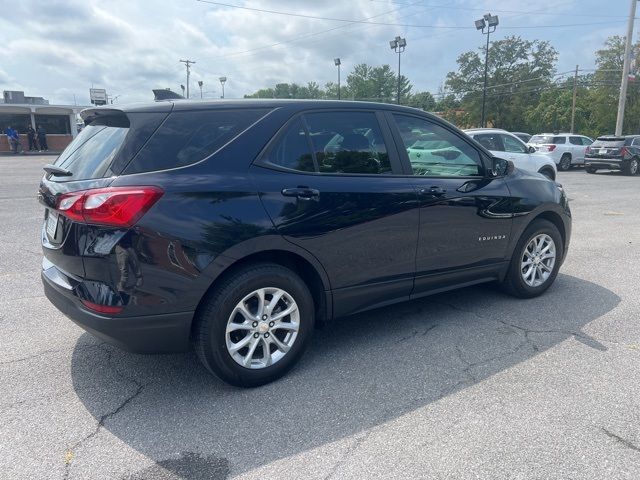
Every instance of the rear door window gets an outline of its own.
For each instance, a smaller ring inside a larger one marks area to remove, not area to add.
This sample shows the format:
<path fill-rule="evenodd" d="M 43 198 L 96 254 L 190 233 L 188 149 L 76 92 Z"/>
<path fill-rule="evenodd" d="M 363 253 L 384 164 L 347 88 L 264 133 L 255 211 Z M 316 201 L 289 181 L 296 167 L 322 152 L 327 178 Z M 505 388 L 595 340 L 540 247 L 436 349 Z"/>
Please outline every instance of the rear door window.
<path fill-rule="evenodd" d="M 499 134 L 495 133 L 474 134 L 473 138 L 484 147 L 489 150 L 494 151 L 505 151 L 505 146 L 503 140 Z"/>
<path fill-rule="evenodd" d="M 552 142 L 552 143 L 557 145 L 566 143 L 566 137 L 560 136 L 554 136 Z"/>
<path fill-rule="evenodd" d="M 171 113 L 125 170 L 123 174 L 129 174 L 161 170 L 185 166 L 201 161 L 214 153 L 251 125 L 268 113 L 269 109 L 234 109 L 232 110 L 181 111 Z"/>
<path fill-rule="evenodd" d="M 318 171 L 322 173 L 366 174 L 392 174 L 392 169 L 388 153 L 380 126 L 374 112 L 345 112 L 321 112 L 304 114 L 317 165 Z"/>
<path fill-rule="evenodd" d="M 299 117 L 289 126 L 286 132 L 269 152 L 264 160 L 272 165 L 293 170 L 309 172 L 315 172 L 316 170 L 308 138 L 301 118 Z"/>
<path fill-rule="evenodd" d="M 569 137 L 570 144 L 582 146 L 582 140 L 580 137 L 574 136 Z"/>

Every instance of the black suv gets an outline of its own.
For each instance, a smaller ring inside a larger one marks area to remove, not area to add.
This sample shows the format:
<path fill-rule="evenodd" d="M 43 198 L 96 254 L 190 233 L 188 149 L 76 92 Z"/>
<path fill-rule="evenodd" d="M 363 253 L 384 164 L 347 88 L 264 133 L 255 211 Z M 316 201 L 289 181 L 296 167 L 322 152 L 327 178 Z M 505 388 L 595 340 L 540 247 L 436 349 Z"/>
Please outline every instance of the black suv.
<path fill-rule="evenodd" d="M 42 236 L 44 255 L 42 276 L 47 297 L 58 308 L 90 333 L 133 352 L 184 351 L 192 344 L 206 368 L 234 385 L 257 386 L 281 376 L 299 359 L 310 339 L 314 324 L 385 305 L 473 284 L 496 281 L 518 297 L 538 296 L 552 284 L 566 255 L 571 231 L 570 209 L 562 186 L 537 174 L 516 170 L 511 162 L 496 158 L 455 127 L 423 111 L 391 105 L 332 101 L 240 101 L 204 102 L 176 101 L 131 108 L 92 108 L 81 113 L 87 126 L 47 171 L 40 185 L 39 199 L 46 208 Z M 407 154 L 419 144 L 420 156 Z"/>
<path fill-rule="evenodd" d="M 598 169 L 619 170 L 623 171 L 627 175 L 634 175 L 638 174 L 640 163 L 640 135 L 630 135 L 628 136 L 604 136 L 598 137 L 596 141 L 587 148 L 585 156 L 585 168 L 587 173 L 595 174 Z"/>

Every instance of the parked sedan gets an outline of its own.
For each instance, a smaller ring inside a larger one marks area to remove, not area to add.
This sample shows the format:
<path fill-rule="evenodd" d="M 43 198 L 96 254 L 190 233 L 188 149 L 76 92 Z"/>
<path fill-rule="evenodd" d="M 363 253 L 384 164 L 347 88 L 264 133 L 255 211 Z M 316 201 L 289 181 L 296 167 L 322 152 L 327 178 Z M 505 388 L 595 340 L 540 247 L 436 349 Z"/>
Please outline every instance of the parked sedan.
<path fill-rule="evenodd" d="M 536 149 L 537 152 L 545 154 L 554 161 L 558 170 L 564 171 L 569 170 L 570 166 L 583 165 L 587 147 L 593 143 L 592 139 L 586 136 L 563 133 L 559 134 L 543 134 L 535 135 L 529 140 L 528 144 Z"/>
<path fill-rule="evenodd" d="M 638 174 L 640 167 L 640 135 L 631 135 L 627 136 L 600 136 L 587 150 L 585 161 L 585 168 L 588 173 L 595 173 L 598 169 L 619 170 L 623 171 L 627 175 L 634 175 Z"/>
<path fill-rule="evenodd" d="M 534 149 L 528 146 L 514 134 L 501 129 L 494 129 L 484 128 L 466 130 L 465 133 L 489 150 L 496 156 L 510 160 L 519 168 L 530 171 L 540 173 L 552 180 L 555 180 L 557 171 L 555 162 L 545 155 L 536 153 Z"/>
<path fill-rule="evenodd" d="M 354 313 L 478 283 L 495 282 L 516 297 L 529 298 L 541 295 L 552 285 L 567 253 L 571 234 L 571 213 L 564 189 L 540 175 L 516 169 L 511 161 L 497 158 L 455 127 L 432 115 L 408 107 L 360 102 L 255 100 L 202 102 L 175 101 L 127 107 L 90 108 L 81 113 L 87 126 L 52 165 L 46 165 L 38 194 L 44 210 L 41 239 L 44 256 L 41 273 L 45 294 L 56 307 L 96 337 L 136 352 L 174 352 L 193 348 L 207 369 L 233 385 L 257 386 L 280 377 L 296 364 L 309 344 L 316 323 L 328 323 Z"/>

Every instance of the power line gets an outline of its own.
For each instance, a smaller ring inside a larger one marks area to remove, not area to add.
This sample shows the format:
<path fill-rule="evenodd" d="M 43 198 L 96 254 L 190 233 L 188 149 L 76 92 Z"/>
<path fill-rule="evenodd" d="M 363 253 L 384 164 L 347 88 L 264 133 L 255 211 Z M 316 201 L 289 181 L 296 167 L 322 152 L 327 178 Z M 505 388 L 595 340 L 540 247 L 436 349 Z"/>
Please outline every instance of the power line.
<path fill-rule="evenodd" d="M 354 24 L 366 24 L 371 25 L 394 26 L 408 28 L 432 28 L 436 29 L 469 30 L 476 28 L 472 26 L 457 26 L 435 25 L 411 24 L 407 24 L 387 22 L 372 22 L 364 20 L 348 19 L 332 17 L 327 17 L 272 10 L 231 4 L 209 0 L 196 0 L 199 2 L 220 6 L 277 15 L 310 19 L 328 21 L 333 21 Z M 502 29 L 563 28 L 610 24 L 619 22 L 613 22 L 609 21 L 607 22 L 575 23 L 571 24 L 545 25 L 526 25 L 520 26 L 502 27 Z"/>

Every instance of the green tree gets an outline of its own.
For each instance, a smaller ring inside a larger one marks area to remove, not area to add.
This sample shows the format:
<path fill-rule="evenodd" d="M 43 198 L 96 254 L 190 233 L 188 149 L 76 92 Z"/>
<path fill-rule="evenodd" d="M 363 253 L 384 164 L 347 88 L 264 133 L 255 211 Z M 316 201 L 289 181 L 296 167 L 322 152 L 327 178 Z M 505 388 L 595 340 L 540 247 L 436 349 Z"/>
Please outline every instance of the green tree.
<path fill-rule="evenodd" d="M 525 112 L 530 106 L 537 104 L 543 90 L 551 84 L 555 71 L 555 64 L 558 53 L 548 42 L 536 40 L 532 41 L 524 40 L 518 36 L 511 36 L 501 40 L 495 41 L 490 44 L 488 68 L 488 81 L 486 109 L 487 123 L 493 126 L 517 130 L 526 129 Z M 484 75 L 484 52 L 486 47 L 481 47 L 480 52 L 472 51 L 463 53 L 457 59 L 458 71 L 447 73 L 446 86 L 461 102 L 461 106 L 476 124 L 480 123 Z"/>
<path fill-rule="evenodd" d="M 430 112 L 436 110 L 436 102 L 434 96 L 430 92 L 425 91 L 421 92 L 418 92 L 410 96 L 408 100 L 408 105 L 412 107 L 421 109 Z"/>
<path fill-rule="evenodd" d="M 358 64 L 347 77 L 346 82 L 350 98 L 357 100 L 364 100 L 378 102 L 385 102 L 390 103 L 394 102 L 397 96 L 397 77 L 389 65 L 375 67 L 365 64 Z M 411 94 L 412 86 L 410 82 L 406 77 L 401 75 L 400 80 L 400 97 L 401 103 L 405 103 Z"/>

